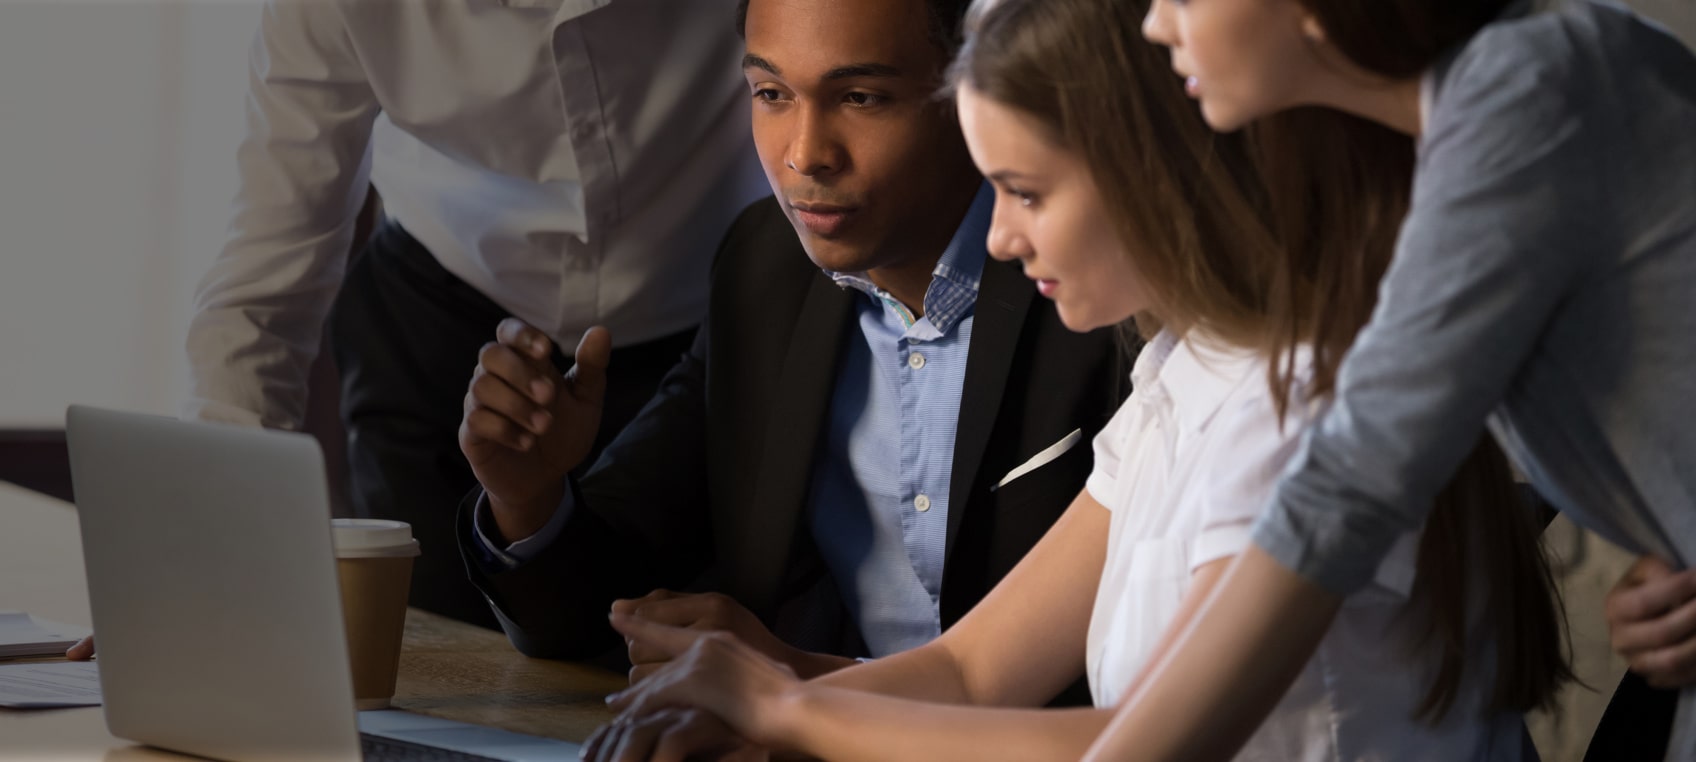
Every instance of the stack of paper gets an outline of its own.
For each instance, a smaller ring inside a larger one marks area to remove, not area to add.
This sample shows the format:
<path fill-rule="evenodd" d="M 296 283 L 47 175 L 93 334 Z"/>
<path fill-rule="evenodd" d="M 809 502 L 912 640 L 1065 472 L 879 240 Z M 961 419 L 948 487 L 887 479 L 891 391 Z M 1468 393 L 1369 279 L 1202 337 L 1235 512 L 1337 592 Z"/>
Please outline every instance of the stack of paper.
<path fill-rule="evenodd" d="M 36 709 L 93 706 L 102 704 L 97 664 L 93 662 L 61 662 L 10 664 L 0 665 L 0 707 L 12 709 Z"/>
<path fill-rule="evenodd" d="M 11 611 L 0 611 L 0 659 L 45 656 L 62 656 L 68 647 L 90 633 L 89 629 L 70 626 L 34 618 L 25 612 Z"/>

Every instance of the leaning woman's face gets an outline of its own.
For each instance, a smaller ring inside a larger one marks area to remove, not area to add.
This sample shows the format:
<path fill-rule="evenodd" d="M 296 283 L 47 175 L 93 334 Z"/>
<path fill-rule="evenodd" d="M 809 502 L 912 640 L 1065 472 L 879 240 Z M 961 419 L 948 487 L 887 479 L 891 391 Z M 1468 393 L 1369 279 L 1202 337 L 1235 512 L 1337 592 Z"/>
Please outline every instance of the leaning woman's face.
<path fill-rule="evenodd" d="M 1227 133 L 1263 116 L 1312 100 L 1319 59 L 1313 38 L 1318 26 L 1297 0 L 1154 0 L 1143 23 L 1145 38 L 1170 50 L 1172 68 L 1185 82 L 1187 94 L 1201 101 L 1203 115 L 1213 128 Z"/>
<path fill-rule="evenodd" d="M 1072 151 L 1055 147 L 1037 122 L 1028 115 L 986 97 L 969 87 L 961 86 L 957 98 L 961 127 L 975 163 L 997 191 L 993 221 L 987 242 L 990 255 L 1002 261 L 1018 260 L 1043 295 L 1055 301 L 1062 322 L 1070 329 L 1081 332 L 1121 322 L 1148 307 L 1144 286 L 1131 264 L 1083 159 Z"/>

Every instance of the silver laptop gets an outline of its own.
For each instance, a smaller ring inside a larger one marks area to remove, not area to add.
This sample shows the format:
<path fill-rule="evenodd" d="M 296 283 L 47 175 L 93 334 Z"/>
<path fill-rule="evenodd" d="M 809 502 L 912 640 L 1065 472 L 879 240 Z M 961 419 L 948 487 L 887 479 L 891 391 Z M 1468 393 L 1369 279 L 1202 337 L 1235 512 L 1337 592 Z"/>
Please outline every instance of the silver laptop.
<path fill-rule="evenodd" d="M 107 725 L 115 736 L 174 751 L 243 762 L 428 758 L 526 761 L 576 759 L 578 745 L 392 710 L 356 713 L 332 545 L 327 487 L 319 447 L 308 435 L 240 428 L 75 406 L 67 413 L 67 430 Z"/>

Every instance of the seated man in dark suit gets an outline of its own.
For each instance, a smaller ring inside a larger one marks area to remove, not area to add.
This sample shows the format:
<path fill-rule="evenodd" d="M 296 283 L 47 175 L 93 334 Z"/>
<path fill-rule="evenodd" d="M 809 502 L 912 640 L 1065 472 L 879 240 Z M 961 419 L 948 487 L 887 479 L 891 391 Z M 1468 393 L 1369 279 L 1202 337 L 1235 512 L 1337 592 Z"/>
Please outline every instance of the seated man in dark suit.
<path fill-rule="evenodd" d="M 510 320 L 484 352 L 467 397 L 460 442 L 484 489 L 462 504 L 459 535 L 473 581 L 487 594 L 515 646 L 533 656 L 582 658 L 619 644 L 605 617 L 616 605 L 670 624 L 732 631 L 806 676 L 922 644 L 959 619 L 1028 551 L 1080 491 L 1091 466 L 1089 440 L 1111 415 L 1121 391 L 1112 335 L 1070 333 L 1016 265 L 988 260 L 985 245 L 995 198 L 971 164 L 950 104 L 933 97 L 956 43 L 963 0 L 752 0 L 741 8 L 756 147 L 776 196 L 747 208 L 721 243 L 712 276 L 709 315 L 692 348 L 662 382 L 659 392 L 579 482 L 568 477 L 593 440 L 609 343 L 603 330 L 583 338 L 572 375 L 562 378 L 547 362 L 550 347 L 542 333 Z M 655 655 L 634 652 L 637 679 Z M 656 588 L 714 591 L 709 595 L 677 595 Z"/>

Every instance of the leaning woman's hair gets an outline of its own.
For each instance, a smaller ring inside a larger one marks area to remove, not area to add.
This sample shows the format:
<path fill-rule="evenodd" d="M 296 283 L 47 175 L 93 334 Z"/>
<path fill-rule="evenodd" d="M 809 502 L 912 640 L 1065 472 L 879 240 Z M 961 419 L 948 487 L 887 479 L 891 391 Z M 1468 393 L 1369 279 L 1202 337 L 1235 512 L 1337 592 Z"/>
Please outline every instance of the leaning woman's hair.
<path fill-rule="evenodd" d="M 1330 44 L 1360 67 L 1387 78 L 1406 79 L 1423 73 L 1447 50 L 1469 38 L 1503 11 L 1513 0 L 1302 0 L 1296 0 L 1314 16 Z"/>
<path fill-rule="evenodd" d="M 1411 140 L 1370 123 L 1334 112 L 1307 110 L 1280 115 L 1239 134 L 1213 135 L 1183 92 L 1162 51 L 1140 39 L 1140 22 L 1147 3 L 1133 0 L 979 0 L 967 20 L 967 39 L 950 72 L 950 82 L 1033 117 L 1046 141 L 1082 157 L 1161 322 L 1259 351 L 1272 360 L 1268 379 L 1282 414 L 1292 401 L 1297 347 L 1312 349 L 1312 375 L 1304 393 L 1318 399 L 1332 394 L 1342 357 L 1370 315 L 1409 199 L 1413 160 Z M 1486 711 L 1524 711 L 1548 704 L 1571 673 L 1561 647 L 1562 615 L 1534 516 L 1519 500 L 1505 458 L 1484 438 L 1440 495 L 1421 539 L 1410 616 L 1419 617 L 1410 646 L 1417 655 L 1433 655 L 1429 687 L 1415 715 L 1435 725 L 1453 707 L 1465 671 L 1492 664 L 1496 678 Z M 1472 586 L 1478 587 L 1482 630 L 1468 628 Z M 1466 644 L 1477 636 L 1491 639 L 1494 654 L 1470 653 Z"/>

